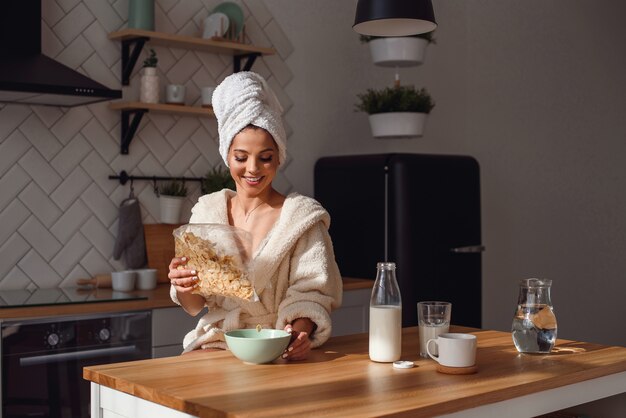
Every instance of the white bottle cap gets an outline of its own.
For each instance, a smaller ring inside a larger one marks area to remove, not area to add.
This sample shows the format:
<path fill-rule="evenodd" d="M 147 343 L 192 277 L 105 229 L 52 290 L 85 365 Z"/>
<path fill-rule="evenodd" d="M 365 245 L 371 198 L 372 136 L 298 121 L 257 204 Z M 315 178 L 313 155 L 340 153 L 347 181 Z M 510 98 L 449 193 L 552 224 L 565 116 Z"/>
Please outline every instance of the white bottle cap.
<path fill-rule="evenodd" d="M 396 368 L 402 369 L 406 369 L 414 367 L 414 362 L 410 361 L 406 361 L 400 360 L 401 361 L 397 361 L 393 362 L 393 367 Z"/>

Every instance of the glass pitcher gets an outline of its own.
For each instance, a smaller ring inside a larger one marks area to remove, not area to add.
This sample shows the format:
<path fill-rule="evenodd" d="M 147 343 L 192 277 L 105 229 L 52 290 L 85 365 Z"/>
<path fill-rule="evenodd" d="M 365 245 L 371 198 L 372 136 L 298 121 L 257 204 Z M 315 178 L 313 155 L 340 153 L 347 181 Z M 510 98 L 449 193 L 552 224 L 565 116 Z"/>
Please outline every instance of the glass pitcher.
<path fill-rule="evenodd" d="M 513 319 L 512 330 L 512 337 L 517 350 L 522 353 L 549 353 L 554 346 L 557 336 L 557 323 L 550 296 L 550 292 L 552 281 L 541 279 L 531 278 L 521 280 L 519 287 L 519 294 L 517 308 Z"/>

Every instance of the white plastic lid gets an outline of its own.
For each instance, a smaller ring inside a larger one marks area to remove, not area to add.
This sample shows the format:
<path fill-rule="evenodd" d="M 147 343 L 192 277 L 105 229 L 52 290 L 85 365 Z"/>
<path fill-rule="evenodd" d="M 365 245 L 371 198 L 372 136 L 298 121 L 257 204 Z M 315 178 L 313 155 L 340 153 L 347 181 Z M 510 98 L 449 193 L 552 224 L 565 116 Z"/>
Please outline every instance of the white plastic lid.
<path fill-rule="evenodd" d="M 400 361 L 397 361 L 393 362 L 393 367 L 396 368 L 402 369 L 406 369 L 414 367 L 414 362 L 410 361 L 398 360 Z"/>

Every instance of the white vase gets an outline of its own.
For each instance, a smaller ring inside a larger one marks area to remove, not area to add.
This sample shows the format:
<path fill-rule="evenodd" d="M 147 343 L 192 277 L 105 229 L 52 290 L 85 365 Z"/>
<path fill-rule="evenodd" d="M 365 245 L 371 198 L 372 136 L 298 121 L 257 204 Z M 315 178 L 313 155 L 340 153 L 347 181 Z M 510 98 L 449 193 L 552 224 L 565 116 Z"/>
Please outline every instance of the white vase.
<path fill-rule="evenodd" d="M 375 39 L 369 42 L 370 50 L 374 64 L 387 67 L 406 67 L 419 65 L 424 62 L 425 52 L 427 46 L 429 42 L 425 39 L 416 37 L 389 37 Z"/>
<path fill-rule="evenodd" d="M 369 115 L 369 121 L 373 136 L 379 138 L 398 138 L 419 137 L 423 135 L 424 126 L 427 114 L 414 112 L 391 112 L 387 113 L 381 113 Z"/>
<path fill-rule="evenodd" d="M 140 101 L 144 103 L 159 103 L 159 76 L 157 75 L 156 68 L 152 67 L 145 67 L 142 72 L 140 80 Z"/>
<path fill-rule="evenodd" d="M 167 224 L 178 224 L 180 221 L 181 210 L 184 199 L 183 197 L 161 195 L 159 198 L 160 208 L 160 212 L 161 222 Z"/>

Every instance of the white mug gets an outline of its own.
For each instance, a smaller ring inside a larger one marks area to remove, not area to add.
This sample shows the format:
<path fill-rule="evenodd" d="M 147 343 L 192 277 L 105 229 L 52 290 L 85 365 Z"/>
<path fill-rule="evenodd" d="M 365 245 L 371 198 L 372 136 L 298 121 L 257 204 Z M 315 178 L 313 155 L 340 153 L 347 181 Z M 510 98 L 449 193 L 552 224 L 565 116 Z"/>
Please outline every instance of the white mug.
<path fill-rule="evenodd" d="M 212 96 L 215 89 L 215 87 L 202 87 L 201 90 L 201 103 L 203 107 L 208 107 L 212 105 Z"/>
<path fill-rule="evenodd" d="M 136 272 L 131 270 L 127 270 L 123 271 L 111 272 L 112 286 L 113 291 L 119 291 L 126 292 L 134 290 L 135 286 L 136 276 Z"/>
<path fill-rule="evenodd" d="M 140 290 L 150 290 L 156 288 L 157 284 L 157 269 L 140 269 L 135 271 L 137 275 L 136 284 L 136 288 Z"/>
<path fill-rule="evenodd" d="M 185 97 L 185 86 L 183 85 L 171 84 L 166 86 L 166 102 L 172 104 L 180 104 L 184 103 Z"/>
<path fill-rule="evenodd" d="M 477 344 L 477 340 L 476 335 L 460 333 L 445 333 L 440 335 L 435 339 L 429 339 L 426 345 L 428 355 L 440 364 L 449 367 L 470 367 L 475 365 L 476 350 Z M 430 348 L 432 341 L 438 348 L 438 356 L 433 355 Z"/>

